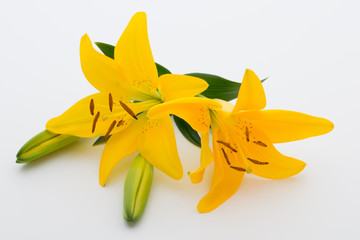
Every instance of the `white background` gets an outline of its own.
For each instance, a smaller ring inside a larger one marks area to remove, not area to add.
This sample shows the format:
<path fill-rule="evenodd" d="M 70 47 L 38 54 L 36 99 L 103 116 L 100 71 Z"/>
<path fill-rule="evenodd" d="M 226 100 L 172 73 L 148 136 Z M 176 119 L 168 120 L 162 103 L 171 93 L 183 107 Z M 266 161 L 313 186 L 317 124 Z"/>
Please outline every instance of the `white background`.
<path fill-rule="evenodd" d="M 305 0 L 301 1 L 133 1 L 14 1 L 0 2 L 0 87 L 0 134 L 0 239 L 199 239 L 355 239 L 359 239 L 360 204 L 359 114 L 360 70 L 360 1 Z M 199 164 L 199 149 L 190 144 L 177 132 L 178 145 L 185 173 L 182 181 L 175 181 L 156 170 L 152 189 L 147 208 L 141 220 L 135 225 L 128 225 L 122 218 L 123 181 L 131 162 L 131 157 L 120 163 L 113 172 L 105 188 L 98 186 L 98 166 L 103 146 L 91 148 L 92 139 L 82 140 L 65 150 L 25 166 L 15 163 L 17 150 L 32 136 L 43 130 L 47 120 L 60 114 L 77 100 L 96 91 L 84 78 L 79 63 L 79 43 L 82 35 L 87 32 L 92 40 L 115 44 L 131 17 L 137 11 L 147 11 L 150 40 L 155 60 L 168 68 L 174 73 L 202 72 L 216 74 L 235 81 L 241 81 L 245 68 L 251 68 L 262 78 L 271 76 L 264 84 L 268 102 L 267 109 L 283 109 L 299 111 L 329 119 L 335 123 L 335 130 L 327 135 L 277 146 L 281 153 L 304 160 L 309 165 L 298 176 L 283 180 L 265 180 L 247 174 L 237 193 L 227 202 L 211 213 L 199 214 L 196 209 L 197 202 L 209 190 L 212 168 L 207 172 L 204 183 L 196 185 L 191 184 L 186 172 L 197 168 Z"/>

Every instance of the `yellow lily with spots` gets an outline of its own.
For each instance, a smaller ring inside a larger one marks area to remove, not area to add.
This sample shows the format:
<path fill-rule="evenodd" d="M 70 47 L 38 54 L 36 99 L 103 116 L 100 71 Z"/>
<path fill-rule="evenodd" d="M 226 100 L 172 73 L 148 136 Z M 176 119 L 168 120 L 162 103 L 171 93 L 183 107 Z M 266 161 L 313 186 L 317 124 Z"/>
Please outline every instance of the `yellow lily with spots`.
<path fill-rule="evenodd" d="M 328 133 L 333 129 L 333 124 L 326 119 L 312 116 L 297 112 L 281 110 L 261 110 L 267 105 L 264 90 L 260 80 L 252 70 L 246 70 L 235 106 L 222 100 L 218 100 L 224 107 L 220 110 L 211 110 L 211 124 L 213 151 L 209 148 L 209 130 L 201 135 L 201 145 L 200 168 L 193 172 L 189 173 L 192 183 L 198 183 L 202 181 L 205 168 L 214 161 L 214 175 L 212 185 L 209 192 L 200 201 L 197 208 L 199 212 L 210 212 L 222 204 L 236 192 L 246 172 L 268 179 L 280 179 L 290 177 L 302 171 L 306 165 L 303 161 L 285 156 L 276 150 L 273 144 L 294 141 Z M 172 113 L 171 107 L 172 103 L 155 107 L 148 112 L 149 116 L 158 117 L 166 113 Z"/>
<path fill-rule="evenodd" d="M 177 151 L 174 132 L 170 115 L 155 119 L 148 119 L 146 113 L 151 107 L 168 102 L 174 102 L 175 111 L 180 111 L 179 116 L 187 120 L 187 116 L 199 116 L 193 128 L 200 132 L 204 132 L 210 127 L 210 118 L 203 118 L 199 115 L 210 109 L 221 109 L 221 104 L 209 99 L 193 97 L 205 90 L 208 85 L 204 80 L 190 76 L 167 74 L 158 77 L 157 69 L 152 54 L 148 38 L 146 14 L 140 11 L 134 15 L 116 45 L 113 59 L 103 55 L 94 49 L 87 34 L 82 37 L 80 45 L 80 56 L 82 71 L 87 79 L 99 92 L 82 99 L 61 115 L 50 120 L 46 126 L 47 130 L 55 133 L 71 135 L 82 137 L 92 137 L 105 136 L 105 140 L 111 135 L 104 149 L 101 159 L 99 175 L 100 185 L 104 185 L 113 167 L 126 156 L 138 151 L 151 164 L 174 179 L 180 179 L 183 174 L 181 163 Z"/>

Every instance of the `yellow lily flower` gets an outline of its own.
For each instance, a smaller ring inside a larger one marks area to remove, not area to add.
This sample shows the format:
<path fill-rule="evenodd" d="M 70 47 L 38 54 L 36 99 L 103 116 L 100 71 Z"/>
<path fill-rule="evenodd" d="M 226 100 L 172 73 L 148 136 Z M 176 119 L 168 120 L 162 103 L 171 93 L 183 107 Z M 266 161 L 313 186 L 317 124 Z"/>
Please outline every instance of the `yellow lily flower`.
<path fill-rule="evenodd" d="M 264 90 L 260 80 L 252 70 L 246 70 L 235 106 L 222 100 L 218 100 L 224 107 L 220 110 L 211 110 L 211 122 L 213 154 L 209 146 L 209 131 L 202 133 L 201 138 L 201 145 L 200 168 L 193 172 L 189 173 L 192 183 L 198 183 L 202 181 L 205 168 L 214 160 L 214 175 L 212 185 L 209 192 L 200 201 L 197 208 L 199 212 L 210 212 L 219 206 L 228 199 L 237 191 L 245 172 L 269 179 L 280 179 L 290 177 L 302 171 L 306 165 L 303 161 L 282 155 L 275 148 L 272 144 L 298 140 L 327 133 L 333 129 L 333 124 L 325 119 L 291 111 L 279 110 L 261 110 L 267 105 Z M 156 106 L 147 113 L 152 116 L 156 113 L 172 113 L 171 106 Z"/>
<path fill-rule="evenodd" d="M 170 116 L 166 116 L 156 119 L 148 119 L 145 112 L 154 106 L 169 102 L 174 102 L 181 118 L 187 119 L 186 109 L 190 109 L 199 113 L 205 109 L 221 108 L 221 104 L 208 99 L 193 97 L 203 91 L 209 86 L 204 80 L 190 76 L 166 74 L 159 77 L 149 44 L 147 29 L 146 13 L 140 12 L 134 15 L 116 45 L 113 59 L 105 56 L 95 50 L 87 34 L 82 37 L 80 45 L 80 55 L 82 71 L 87 79 L 99 92 L 82 99 L 61 115 L 50 120 L 46 126 L 47 130 L 55 133 L 71 135 L 82 137 L 94 137 L 103 136 L 107 139 L 111 135 L 104 149 L 100 164 L 99 179 L 100 185 L 104 186 L 107 179 L 113 167 L 124 157 L 137 151 L 154 166 L 174 179 L 179 179 L 184 175 L 177 151 L 174 132 Z M 200 132 L 206 131 L 210 125 L 210 119 L 199 119 L 193 127 Z"/>

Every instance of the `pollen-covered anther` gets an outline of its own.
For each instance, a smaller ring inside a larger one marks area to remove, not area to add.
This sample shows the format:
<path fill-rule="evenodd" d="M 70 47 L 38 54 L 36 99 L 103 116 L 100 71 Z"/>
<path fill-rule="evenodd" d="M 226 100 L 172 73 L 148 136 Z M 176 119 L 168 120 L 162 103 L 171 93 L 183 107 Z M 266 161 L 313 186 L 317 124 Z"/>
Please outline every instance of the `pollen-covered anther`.
<path fill-rule="evenodd" d="M 246 159 L 255 164 L 262 165 L 266 165 L 270 163 L 268 162 L 263 162 L 250 158 L 248 158 Z"/>
<path fill-rule="evenodd" d="M 93 117 L 94 115 L 94 108 L 95 108 L 94 104 L 94 100 L 92 99 L 91 98 L 90 105 L 90 112 Z"/>
<path fill-rule="evenodd" d="M 92 129 L 92 133 L 94 133 L 96 126 L 96 124 L 99 118 L 100 114 L 100 112 L 98 111 L 93 120 Z"/>
<path fill-rule="evenodd" d="M 267 147 L 267 144 L 266 144 L 261 141 L 254 141 L 252 142 L 258 145 L 263 147 Z"/>
<path fill-rule="evenodd" d="M 124 120 L 120 120 L 117 124 L 116 126 L 118 127 L 124 124 L 125 121 Z"/>
<path fill-rule="evenodd" d="M 231 151 L 236 152 L 238 151 L 230 145 L 231 144 L 220 140 L 217 140 L 217 142 L 225 146 L 231 150 Z"/>
<path fill-rule="evenodd" d="M 236 170 L 239 171 L 244 171 L 245 173 L 246 169 L 240 167 L 230 166 L 231 168 Z"/>
<path fill-rule="evenodd" d="M 227 155 L 224 149 L 222 147 L 221 149 L 222 151 L 225 159 L 228 165 L 232 165 L 231 164 Z"/>
<path fill-rule="evenodd" d="M 113 106 L 114 102 L 113 104 L 113 98 L 111 93 L 109 93 L 109 108 L 112 113 Z"/>
<path fill-rule="evenodd" d="M 121 101 L 120 100 L 120 104 L 127 113 L 128 111 L 129 115 L 130 115 L 135 119 L 137 120 L 138 119 L 135 114 L 126 104 Z"/>
<path fill-rule="evenodd" d="M 116 124 L 117 121 L 115 119 L 111 124 L 109 128 L 104 136 L 104 141 L 106 141 L 109 136 L 111 132 L 114 128 Z"/>
<path fill-rule="evenodd" d="M 245 133 L 247 142 L 251 141 L 250 140 L 249 134 L 249 130 L 247 126 L 246 125 Z"/>

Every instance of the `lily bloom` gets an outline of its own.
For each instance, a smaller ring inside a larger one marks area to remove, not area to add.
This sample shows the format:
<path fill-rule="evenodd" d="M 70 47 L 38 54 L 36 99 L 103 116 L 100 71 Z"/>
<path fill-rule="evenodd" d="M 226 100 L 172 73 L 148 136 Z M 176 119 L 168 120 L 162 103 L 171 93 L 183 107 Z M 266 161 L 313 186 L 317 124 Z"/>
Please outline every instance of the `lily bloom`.
<path fill-rule="evenodd" d="M 209 192 L 201 199 L 197 207 L 199 212 L 210 212 L 219 206 L 232 196 L 238 189 L 245 173 L 251 173 L 257 176 L 269 179 L 279 179 L 291 177 L 302 171 L 306 165 L 303 161 L 282 155 L 272 144 L 294 141 L 328 133 L 333 129 L 333 124 L 326 119 L 312 116 L 297 112 L 281 110 L 262 110 L 266 104 L 265 94 L 261 81 L 253 71 L 246 70 L 235 106 L 222 100 L 218 100 L 224 107 L 220 110 L 210 110 L 213 151 L 209 148 L 209 130 L 201 135 L 201 147 L 200 166 L 198 170 L 189 173 L 192 183 L 198 183 L 202 181 L 204 172 L 207 166 L 214 161 L 214 175 L 212 185 Z M 151 116 L 159 116 L 166 108 L 166 113 L 171 113 L 171 106 L 157 106 L 147 113 Z"/>
<path fill-rule="evenodd" d="M 92 137 L 105 136 L 105 140 L 111 135 L 104 149 L 101 159 L 99 175 L 100 185 L 104 185 L 113 167 L 126 156 L 138 151 L 148 162 L 174 179 L 181 179 L 183 172 L 176 146 L 175 136 L 170 116 L 166 116 L 156 119 L 148 119 L 146 113 L 151 107 L 174 101 L 180 117 L 185 118 L 194 111 L 200 112 L 204 109 L 221 109 L 221 104 L 209 99 L 194 97 L 204 91 L 209 85 L 204 80 L 190 76 L 166 74 L 159 77 L 149 44 L 147 29 L 146 13 L 140 12 L 134 15 L 116 45 L 114 53 L 114 59 L 107 57 L 95 50 L 87 34 L 82 37 L 80 45 L 80 57 L 82 70 L 86 78 L 99 92 L 82 99 L 61 115 L 50 120 L 46 126 L 47 130 L 54 133 L 71 135 L 81 137 Z M 197 119 L 195 129 L 200 132 L 206 131 L 210 125 L 210 118 Z"/>

